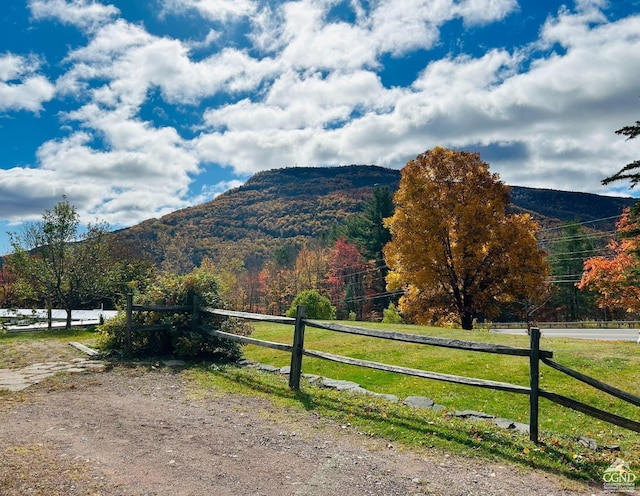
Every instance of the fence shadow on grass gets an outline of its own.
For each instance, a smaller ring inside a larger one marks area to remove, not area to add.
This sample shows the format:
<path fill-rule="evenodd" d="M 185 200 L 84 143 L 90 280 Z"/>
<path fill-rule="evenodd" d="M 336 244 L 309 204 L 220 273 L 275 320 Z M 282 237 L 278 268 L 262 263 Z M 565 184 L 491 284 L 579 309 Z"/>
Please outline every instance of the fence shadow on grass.
<path fill-rule="evenodd" d="M 320 412 L 343 425 L 351 424 L 362 435 L 382 438 L 393 442 L 397 441 L 421 449 L 449 449 L 466 455 L 479 454 L 491 460 L 510 462 L 583 481 L 597 482 L 612 460 L 603 453 L 593 453 L 591 457 L 576 458 L 571 445 L 554 439 L 544 440 L 536 446 L 517 432 L 503 429 L 484 422 L 452 418 L 447 412 L 433 412 L 421 410 L 399 403 L 391 403 L 381 398 L 327 389 L 311 385 L 303 390 L 291 390 L 283 378 L 275 375 L 238 369 L 227 368 L 213 373 L 223 375 L 235 383 L 251 390 L 296 403 L 307 412 Z"/>

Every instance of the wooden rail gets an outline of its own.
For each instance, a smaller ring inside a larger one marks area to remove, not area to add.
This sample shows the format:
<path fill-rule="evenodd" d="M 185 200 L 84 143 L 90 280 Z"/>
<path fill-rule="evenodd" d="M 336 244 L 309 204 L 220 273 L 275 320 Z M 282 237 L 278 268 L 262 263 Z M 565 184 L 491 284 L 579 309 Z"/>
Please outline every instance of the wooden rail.
<path fill-rule="evenodd" d="M 579 321 L 553 322 L 537 322 L 537 327 L 548 329 L 612 329 L 623 329 L 627 328 L 632 329 L 640 328 L 640 321 Z M 490 322 L 477 324 L 479 328 L 486 329 L 527 329 L 529 324 L 526 322 Z"/>
<path fill-rule="evenodd" d="M 636 432 L 640 432 L 640 423 L 596 408 L 564 396 L 539 389 L 539 366 L 540 362 L 609 394 L 640 407 L 640 397 L 606 384 L 552 361 L 553 352 L 539 349 L 540 329 L 531 328 L 531 348 L 523 348 L 426 336 L 392 331 L 384 331 L 305 319 L 305 307 L 298 307 L 296 317 L 292 318 L 227 310 L 209 307 L 199 307 L 196 302 L 191 306 L 151 306 L 133 305 L 131 297 L 127 297 L 127 326 L 125 347 L 131 349 L 132 311 L 184 312 L 191 311 L 194 330 L 221 338 L 279 350 L 291 353 L 291 364 L 289 378 L 289 387 L 299 391 L 303 356 L 309 356 L 346 364 L 452 383 L 528 395 L 530 400 L 530 439 L 538 444 L 539 397 L 543 397 L 560 405 Z M 304 348 L 304 335 L 306 326 L 332 331 L 383 339 L 476 352 L 501 354 L 515 356 L 530 357 L 530 382 L 529 387 L 501 382 L 433 372 L 347 357 Z M 293 345 L 272 342 L 201 327 L 196 324 L 200 313 L 290 325 L 294 326 Z"/>

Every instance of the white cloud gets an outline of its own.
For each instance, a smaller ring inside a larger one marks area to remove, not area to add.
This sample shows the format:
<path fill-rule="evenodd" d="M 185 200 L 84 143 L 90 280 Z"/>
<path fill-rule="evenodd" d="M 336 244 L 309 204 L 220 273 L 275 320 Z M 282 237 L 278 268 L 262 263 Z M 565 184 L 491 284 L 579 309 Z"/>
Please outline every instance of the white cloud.
<path fill-rule="evenodd" d="M 92 29 L 109 21 L 120 13 L 119 9 L 112 5 L 105 5 L 94 0 L 29 0 L 28 5 L 35 20 L 56 19 L 65 24 L 69 24 L 77 26 L 84 29 Z"/>
<path fill-rule="evenodd" d="M 193 204 L 201 204 L 210 201 L 226 191 L 242 186 L 245 181 L 237 180 L 230 180 L 226 181 L 221 181 L 211 185 L 206 185 L 202 187 L 200 192 L 193 200 Z"/>
<path fill-rule="evenodd" d="M 0 210 L 2 214 L 3 220 L 14 221 L 36 220 L 41 217 L 43 210 L 49 207 L 56 199 L 60 198 L 63 190 L 57 188 L 57 181 L 56 174 L 52 171 L 43 172 L 37 169 L 21 168 L 17 167 L 8 170 L 0 169 Z"/>
<path fill-rule="evenodd" d="M 17 110 L 25 110 L 38 113 L 42 108 L 43 103 L 52 99 L 55 93 L 55 87 L 48 79 L 36 73 L 40 67 L 40 63 L 35 57 L 24 57 L 8 53 L 0 56 L 0 111 Z"/>
<path fill-rule="evenodd" d="M 250 91 L 257 87 L 266 76 L 274 74 L 277 69 L 271 59 L 256 60 L 238 49 L 226 48 L 200 61 L 193 61 L 190 57 L 188 45 L 174 39 L 152 36 L 142 28 L 120 20 L 97 31 L 96 35 L 88 45 L 71 53 L 66 60 L 74 65 L 60 80 L 59 87 L 73 93 L 87 88 L 95 80 L 107 80 L 106 84 L 92 88 L 94 98 L 102 104 L 113 106 L 123 104 L 138 107 L 144 103 L 148 90 L 153 87 L 159 87 L 168 103 L 198 104 L 200 99 L 222 92 Z"/>
<path fill-rule="evenodd" d="M 204 39 L 198 40 L 191 40 L 185 43 L 190 49 L 195 50 L 203 50 L 211 47 L 216 42 L 221 39 L 222 33 L 211 28 Z"/>
<path fill-rule="evenodd" d="M 574 10 L 563 8 L 541 27 L 539 39 L 525 47 L 489 50 L 479 57 L 467 54 L 435 60 L 428 59 L 412 84 L 393 88 L 383 85 L 381 62 L 390 54 L 399 57 L 418 49 L 430 50 L 440 42 L 440 30 L 445 23 L 460 19 L 465 26 L 477 26 L 504 19 L 519 8 L 515 0 L 427 0 L 348 2 L 355 15 L 353 22 L 334 20 L 328 14 L 338 3 L 331 0 L 302 0 L 277 4 L 244 1 L 164 0 L 162 14 L 200 15 L 213 26 L 203 41 L 181 40 L 151 33 L 143 26 L 117 18 L 118 10 L 94 1 L 30 1 L 33 18 L 52 18 L 90 29 L 88 43 L 69 52 L 64 61 L 66 72 L 53 85 L 41 75 L 38 60 L 8 54 L 0 57 L 0 110 L 24 109 L 36 112 L 58 91 L 76 104 L 59 116 L 70 135 L 43 143 L 38 150 L 39 169 L 15 169 L 0 172 L 0 203 L 21 204 L 18 198 L 58 200 L 63 192 L 84 212 L 94 214 L 116 225 L 126 225 L 207 199 L 240 182 L 219 182 L 190 197 L 194 179 L 210 163 L 229 167 L 240 176 L 282 166 L 364 163 L 398 167 L 428 148 L 441 145 L 480 151 L 507 183 L 596 191 L 602 178 L 640 155 L 640 139 L 627 143 L 612 131 L 636 120 L 640 69 L 640 15 L 609 23 L 602 13 L 603 0 L 579 0 Z M 155 125 L 148 116 L 151 94 L 162 111 L 180 107 L 181 115 L 198 112 L 202 120 L 191 128 L 195 138 L 183 138 L 177 128 Z M 240 20 L 252 29 L 242 40 L 227 37 Z M 7 218 L 42 213 L 41 203 L 35 210 L 13 211 Z"/>
<path fill-rule="evenodd" d="M 518 9 L 518 4 L 517 0 L 466 0 L 457 4 L 457 11 L 466 25 L 482 25 L 501 20 L 508 16 L 511 13 Z"/>
<path fill-rule="evenodd" d="M 58 191 L 66 194 L 83 212 L 99 212 L 101 219 L 116 225 L 129 225 L 149 217 L 152 212 L 176 210 L 189 204 L 184 199 L 191 181 L 190 175 L 199 171 L 192 155 L 170 141 L 173 133 L 169 131 L 146 129 L 143 123 L 125 123 L 119 125 L 124 127 L 123 134 L 129 132 L 137 135 L 125 147 L 101 152 L 90 147 L 92 136 L 87 133 L 77 133 L 65 139 L 44 143 L 37 152 L 41 167 L 38 171 L 43 174 L 54 174 Z M 126 203 L 128 208 L 115 208 Z"/>
<path fill-rule="evenodd" d="M 606 191 L 598 182 L 638 155 L 638 143 L 621 143 L 612 131 L 637 119 L 637 82 L 640 78 L 640 17 L 630 17 L 614 23 L 603 23 L 596 4 L 585 4 L 576 13 L 563 9 L 556 18 L 549 19 L 541 33 L 541 43 L 515 51 L 493 50 L 478 58 L 467 55 L 431 62 L 410 88 L 391 90 L 382 86 L 372 72 L 346 69 L 325 75 L 287 72 L 275 80 L 262 100 L 248 100 L 208 111 L 204 119 L 213 129 L 196 141 L 201 157 L 226 163 L 243 173 L 281 166 L 359 163 L 399 166 L 435 144 L 482 151 L 507 182 L 552 187 L 563 183 L 566 189 Z M 319 14 L 304 12 L 298 25 L 320 25 Z M 561 53 L 538 52 L 540 46 L 553 47 L 555 43 L 564 48 Z"/>
<path fill-rule="evenodd" d="M 249 0 L 162 0 L 163 10 L 163 15 L 170 13 L 182 13 L 194 10 L 207 19 L 215 21 L 222 21 L 247 16 L 253 14 L 256 9 L 255 3 Z"/>

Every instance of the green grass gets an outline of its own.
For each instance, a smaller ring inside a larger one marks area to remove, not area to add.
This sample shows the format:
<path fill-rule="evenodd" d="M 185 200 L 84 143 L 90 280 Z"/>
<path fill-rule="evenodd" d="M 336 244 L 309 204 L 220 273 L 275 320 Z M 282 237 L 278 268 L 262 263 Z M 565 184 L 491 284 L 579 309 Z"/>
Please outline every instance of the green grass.
<path fill-rule="evenodd" d="M 493 380 L 528 386 L 529 376 L 528 358 L 470 352 L 402 343 L 320 330 L 307 327 L 304 348 L 375 361 L 443 373 Z M 401 398 L 412 395 L 426 396 L 450 410 L 475 410 L 524 423 L 529 423 L 529 396 L 446 383 L 303 357 L 303 372 L 352 381 L 371 391 L 396 395 Z M 540 348 L 552 351 L 557 362 L 636 395 L 640 395 L 640 346 L 632 342 L 607 342 L 543 337 Z M 600 446 L 620 445 L 620 456 L 640 467 L 640 436 L 636 433 L 570 410 L 540 398 L 540 433 L 542 439 L 563 439 L 564 446 L 571 447 L 579 437 L 588 437 L 596 440 Z M 634 420 L 640 420 L 639 408 L 593 388 L 541 364 L 540 387 Z M 530 338 L 480 331 L 466 331 L 416 326 L 400 326 L 400 331 L 466 340 L 509 345 L 528 348 Z M 289 365 L 289 353 L 248 345 L 244 350 L 245 357 L 259 362 L 280 366 Z M 292 326 L 256 323 L 253 337 L 291 344 Z M 398 330 L 398 326 L 367 323 L 357 323 L 361 326 Z"/>

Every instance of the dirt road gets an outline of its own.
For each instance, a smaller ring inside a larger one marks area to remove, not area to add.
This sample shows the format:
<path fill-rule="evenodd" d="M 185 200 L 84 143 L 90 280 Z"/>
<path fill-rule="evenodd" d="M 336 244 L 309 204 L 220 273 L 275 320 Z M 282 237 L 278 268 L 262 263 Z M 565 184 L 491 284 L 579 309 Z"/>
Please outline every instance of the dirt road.
<path fill-rule="evenodd" d="M 368 495 L 558 495 L 593 494 L 600 491 L 542 473 L 433 451 L 403 451 L 379 439 L 372 439 L 310 413 L 290 413 L 277 408 L 266 399 L 214 392 L 201 399 L 190 399 L 180 374 L 169 369 L 154 370 L 117 367 L 109 372 L 58 376 L 18 393 L 0 394 L 0 496 L 44 495 L 166 496 L 231 495 L 363 496 Z"/>

